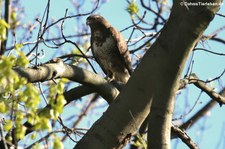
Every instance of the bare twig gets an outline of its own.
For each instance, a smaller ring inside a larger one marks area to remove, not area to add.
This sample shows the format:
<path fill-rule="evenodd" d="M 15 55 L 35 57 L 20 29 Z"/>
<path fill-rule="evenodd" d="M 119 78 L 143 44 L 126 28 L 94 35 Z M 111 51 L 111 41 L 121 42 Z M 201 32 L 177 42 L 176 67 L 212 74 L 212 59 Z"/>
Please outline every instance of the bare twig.
<path fill-rule="evenodd" d="M 76 131 L 78 129 L 76 128 L 77 126 L 83 119 L 94 106 L 99 96 L 98 94 L 94 94 L 93 98 L 92 96 L 91 98 L 87 104 L 83 109 L 78 116 L 76 121 L 74 122 L 73 126 L 72 133 Z M 67 135 L 65 135 L 62 139 L 63 142 L 67 137 Z"/>
<path fill-rule="evenodd" d="M 206 105 L 193 116 L 186 121 L 185 123 L 180 126 L 180 128 L 185 130 L 189 128 L 193 125 L 201 118 L 202 118 L 202 116 L 206 115 L 206 114 L 211 108 L 215 106 L 217 102 L 215 101 L 217 100 L 211 99 Z M 219 94 L 223 97 L 225 97 L 225 88 L 221 90 Z"/>
<path fill-rule="evenodd" d="M 66 130 L 62 129 L 59 129 L 61 130 L 57 130 L 50 132 L 45 136 L 41 138 L 27 147 L 24 149 L 30 149 L 37 143 L 39 143 L 46 140 L 47 139 L 52 135 L 58 133 L 64 132 Z"/>
<path fill-rule="evenodd" d="M 38 46 L 41 40 L 42 41 L 43 41 L 43 37 L 45 33 L 47 30 L 47 24 L 49 16 L 50 2 L 50 0 L 48 0 L 48 4 L 47 2 L 46 8 L 42 17 L 41 22 L 37 17 L 36 21 L 39 22 L 39 29 L 37 39 L 37 41 L 34 46 L 26 55 L 27 56 L 28 56 L 35 50 L 36 55 L 38 55 Z M 37 57 L 35 63 L 37 66 Z M 44 19 L 45 17 L 45 21 L 44 23 Z"/>
<path fill-rule="evenodd" d="M 148 10 L 154 14 L 158 17 L 164 22 L 166 22 L 166 20 L 160 15 L 161 14 L 154 11 L 154 10 L 147 6 L 145 4 L 143 0 L 141 0 L 141 4 L 144 8 Z"/>
<path fill-rule="evenodd" d="M 63 26 L 65 19 L 62 21 L 61 28 L 61 34 L 64 40 L 64 42 L 59 45 L 61 45 L 66 43 L 70 43 L 74 45 L 79 51 L 83 56 L 89 64 L 94 72 L 97 74 L 96 70 L 95 69 L 91 63 L 88 58 L 79 47 L 76 43 L 70 40 L 66 39 L 66 38 L 63 31 Z M 66 10 L 65 14 L 65 18 L 66 18 L 67 12 L 69 10 Z"/>
<path fill-rule="evenodd" d="M 221 17 L 224 17 L 225 19 L 225 15 L 220 13 L 217 13 L 215 14 Z"/>
<path fill-rule="evenodd" d="M 47 26 L 46 30 L 60 22 L 64 20 L 69 18 L 73 18 L 77 17 L 84 16 L 92 14 L 96 9 L 97 11 L 97 9 L 99 5 L 99 0 L 97 0 L 96 6 L 93 8 L 95 9 L 93 9 L 89 12 L 81 14 L 80 14 L 69 16 L 64 17 L 59 19 L 53 23 L 48 26 Z"/>
<path fill-rule="evenodd" d="M 212 54 L 221 56 L 225 56 L 225 54 L 223 53 L 214 52 L 203 48 L 196 48 L 192 50 L 195 51 L 204 51 Z"/>

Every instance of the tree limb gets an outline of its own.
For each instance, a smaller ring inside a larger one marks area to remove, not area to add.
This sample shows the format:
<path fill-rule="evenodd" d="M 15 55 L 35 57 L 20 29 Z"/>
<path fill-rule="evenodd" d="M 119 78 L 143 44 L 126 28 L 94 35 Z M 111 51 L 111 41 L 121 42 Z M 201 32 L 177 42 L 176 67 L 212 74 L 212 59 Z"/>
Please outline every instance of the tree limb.
<path fill-rule="evenodd" d="M 194 143 L 190 137 L 185 133 L 187 132 L 185 132 L 178 127 L 177 127 L 173 125 L 172 124 L 172 129 L 175 134 L 187 145 L 190 149 L 199 149 L 196 143 Z"/>
<path fill-rule="evenodd" d="M 56 62 L 44 64 L 35 68 L 24 68 L 18 67 L 14 68 L 14 71 L 18 73 L 20 76 L 25 77 L 28 81 L 33 83 L 36 82 L 41 82 L 54 79 L 61 78 L 66 78 L 72 81 L 74 81 L 82 84 L 86 86 L 87 86 L 85 90 L 87 91 L 87 87 L 94 91 L 98 92 L 108 103 L 111 103 L 119 93 L 119 92 L 116 87 L 115 87 L 110 83 L 99 75 L 73 65 L 69 65 L 62 62 L 64 61 L 58 59 L 54 61 Z M 83 87 L 83 91 L 84 89 L 86 87 Z M 90 89 L 88 92 L 90 93 Z"/>
<path fill-rule="evenodd" d="M 214 100 L 218 102 L 220 105 L 225 104 L 225 97 L 215 92 L 213 88 L 208 86 L 207 85 L 204 81 L 198 80 L 200 79 L 196 76 L 198 75 L 192 74 L 191 75 L 180 81 L 180 88 L 181 88 L 185 86 L 187 85 L 185 84 L 190 84 L 192 83 L 197 87 L 203 91 Z"/>

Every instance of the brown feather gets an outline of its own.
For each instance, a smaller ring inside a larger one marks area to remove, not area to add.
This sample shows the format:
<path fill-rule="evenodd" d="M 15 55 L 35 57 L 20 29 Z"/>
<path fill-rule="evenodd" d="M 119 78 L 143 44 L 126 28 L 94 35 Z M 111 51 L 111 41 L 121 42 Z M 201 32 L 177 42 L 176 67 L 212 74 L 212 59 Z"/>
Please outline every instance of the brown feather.
<path fill-rule="evenodd" d="M 132 71 L 131 61 L 130 54 L 128 50 L 126 42 L 119 31 L 118 31 L 109 24 L 102 16 L 98 15 L 92 15 L 87 18 L 87 23 L 90 27 L 91 29 L 91 47 L 93 55 L 100 66 L 104 72 L 111 80 L 115 80 L 124 83 L 126 83 L 129 78 Z"/>

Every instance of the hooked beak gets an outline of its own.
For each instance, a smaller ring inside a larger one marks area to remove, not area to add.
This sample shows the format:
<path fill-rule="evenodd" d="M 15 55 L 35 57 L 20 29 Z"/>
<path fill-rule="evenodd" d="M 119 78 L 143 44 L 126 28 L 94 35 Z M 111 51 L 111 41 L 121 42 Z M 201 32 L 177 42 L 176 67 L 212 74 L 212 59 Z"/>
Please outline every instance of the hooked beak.
<path fill-rule="evenodd" d="M 86 21 L 86 25 L 90 25 L 90 20 L 88 18 Z"/>

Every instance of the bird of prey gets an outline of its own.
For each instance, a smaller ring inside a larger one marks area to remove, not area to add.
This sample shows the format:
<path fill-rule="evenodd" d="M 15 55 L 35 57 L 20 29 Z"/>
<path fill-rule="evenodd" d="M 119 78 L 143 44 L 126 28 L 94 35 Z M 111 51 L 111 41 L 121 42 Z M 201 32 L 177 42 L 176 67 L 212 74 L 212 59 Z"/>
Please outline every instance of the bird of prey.
<path fill-rule="evenodd" d="M 118 31 L 107 22 L 102 16 L 98 15 L 91 15 L 87 18 L 86 22 L 88 26 L 89 24 L 91 31 L 91 48 L 93 55 L 95 59 L 109 79 L 111 81 L 115 80 L 116 82 L 123 83 L 127 83 L 128 80 L 132 72 L 131 60 L 129 51 L 128 50 L 126 42 L 120 32 Z"/>

